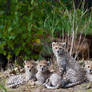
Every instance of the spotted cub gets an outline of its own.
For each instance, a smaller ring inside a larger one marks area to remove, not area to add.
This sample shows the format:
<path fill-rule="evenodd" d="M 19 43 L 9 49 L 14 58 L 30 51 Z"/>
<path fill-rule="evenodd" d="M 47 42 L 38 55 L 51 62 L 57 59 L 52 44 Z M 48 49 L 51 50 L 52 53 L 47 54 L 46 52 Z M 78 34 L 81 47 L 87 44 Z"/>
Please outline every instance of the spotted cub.
<path fill-rule="evenodd" d="M 46 60 L 42 60 L 38 62 L 37 67 L 37 71 L 39 72 L 36 73 L 37 83 L 36 81 L 37 84 L 41 84 L 45 83 L 46 79 L 50 76 L 50 72 L 48 68 L 48 62 Z"/>
<path fill-rule="evenodd" d="M 18 87 L 20 85 L 24 84 L 31 79 L 35 79 L 36 70 L 35 65 L 36 64 L 32 61 L 24 61 L 25 66 L 24 64 L 25 72 L 25 73 L 17 75 L 10 76 L 6 82 L 6 87 L 13 88 Z"/>
<path fill-rule="evenodd" d="M 44 84 L 45 87 L 49 89 L 56 89 L 64 86 L 65 84 L 65 83 L 62 77 L 59 73 L 55 72 L 52 72 L 50 76 L 46 81 Z"/>
<path fill-rule="evenodd" d="M 85 88 L 89 89 L 87 88 L 92 88 L 92 61 L 85 61 L 85 67 L 86 73 L 86 77 L 89 82 L 89 85 Z"/>
<path fill-rule="evenodd" d="M 81 67 L 76 61 L 73 57 L 69 56 L 69 54 L 67 50 L 66 49 L 66 43 L 65 42 L 61 43 L 63 42 L 52 42 L 52 48 L 53 52 L 56 57 L 56 61 L 58 62 L 56 62 L 59 68 L 59 70 L 62 76 L 65 75 L 65 79 L 64 77 L 65 81 L 65 84 L 67 79 L 67 84 L 63 86 L 66 88 L 67 87 L 71 87 L 81 83 L 84 82 L 85 78 L 85 72 Z"/>

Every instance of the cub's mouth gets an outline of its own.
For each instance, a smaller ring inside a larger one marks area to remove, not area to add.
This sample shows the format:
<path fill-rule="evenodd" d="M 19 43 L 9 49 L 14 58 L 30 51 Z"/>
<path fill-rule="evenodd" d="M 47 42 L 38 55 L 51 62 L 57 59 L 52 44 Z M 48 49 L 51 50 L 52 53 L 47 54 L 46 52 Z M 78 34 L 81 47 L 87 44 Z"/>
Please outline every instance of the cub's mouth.
<path fill-rule="evenodd" d="M 29 69 L 29 73 L 30 72 L 33 70 Z"/>

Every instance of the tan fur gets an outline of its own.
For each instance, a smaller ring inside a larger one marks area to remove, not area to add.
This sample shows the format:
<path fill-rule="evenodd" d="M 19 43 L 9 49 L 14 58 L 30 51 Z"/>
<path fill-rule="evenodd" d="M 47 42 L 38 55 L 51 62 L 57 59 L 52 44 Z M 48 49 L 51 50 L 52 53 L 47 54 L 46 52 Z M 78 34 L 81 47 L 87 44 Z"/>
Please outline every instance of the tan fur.
<path fill-rule="evenodd" d="M 25 71 L 26 76 L 26 80 L 29 80 L 30 77 L 34 79 L 35 79 L 35 75 L 37 71 L 36 69 L 36 65 L 37 65 L 34 60 L 29 61 L 25 62 L 25 67 L 24 65 L 25 69 L 26 73 Z M 29 73 L 30 70 L 31 73 Z"/>
<path fill-rule="evenodd" d="M 85 61 L 85 67 L 86 73 L 86 77 L 89 82 L 89 85 L 85 88 L 92 88 L 92 61 Z"/>

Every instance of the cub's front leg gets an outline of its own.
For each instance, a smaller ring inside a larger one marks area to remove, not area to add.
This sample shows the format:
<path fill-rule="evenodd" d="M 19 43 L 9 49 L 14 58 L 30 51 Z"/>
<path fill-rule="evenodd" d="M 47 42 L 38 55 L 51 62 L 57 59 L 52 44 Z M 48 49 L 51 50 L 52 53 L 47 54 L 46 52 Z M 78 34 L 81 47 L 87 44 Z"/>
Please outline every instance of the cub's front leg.
<path fill-rule="evenodd" d="M 62 77 L 65 71 L 66 71 L 65 66 L 61 65 L 57 65 L 59 66 L 59 71 L 61 75 Z"/>

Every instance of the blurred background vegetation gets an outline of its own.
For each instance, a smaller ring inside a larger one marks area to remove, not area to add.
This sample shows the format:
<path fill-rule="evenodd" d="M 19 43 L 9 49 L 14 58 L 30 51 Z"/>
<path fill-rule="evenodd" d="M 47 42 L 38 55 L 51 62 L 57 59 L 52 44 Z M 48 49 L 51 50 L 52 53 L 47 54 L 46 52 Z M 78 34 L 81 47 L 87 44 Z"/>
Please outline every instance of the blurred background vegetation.
<path fill-rule="evenodd" d="M 87 13 L 87 11 L 82 8 L 80 9 L 74 9 L 73 1 L 71 0 L 0 0 L 0 53 L 6 55 L 8 60 L 14 55 L 17 57 L 21 57 L 24 59 L 35 59 L 35 60 L 43 58 L 46 54 L 47 55 L 51 54 L 51 50 L 50 46 L 53 39 L 54 38 L 61 38 L 64 31 L 65 32 L 70 34 L 74 31 L 78 32 L 76 33 L 82 32 L 86 34 L 92 34 L 92 15 L 91 11 Z"/>

